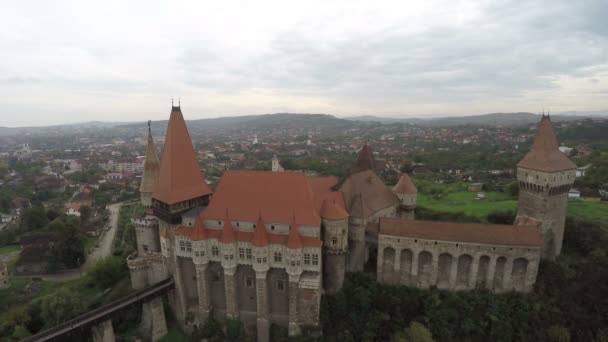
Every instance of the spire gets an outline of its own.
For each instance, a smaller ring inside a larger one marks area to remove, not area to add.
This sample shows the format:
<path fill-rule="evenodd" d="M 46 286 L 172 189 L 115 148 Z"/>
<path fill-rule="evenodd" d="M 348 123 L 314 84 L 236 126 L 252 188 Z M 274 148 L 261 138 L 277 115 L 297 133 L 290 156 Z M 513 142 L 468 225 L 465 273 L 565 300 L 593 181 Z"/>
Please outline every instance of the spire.
<path fill-rule="evenodd" d="M 229 218 L 228 213 L 228 209 L 226 209 L 226 215 L 221 233 L 220 241 L 223 243 L 232 243 L 236 241 L 234 230 Z"/>
<path fill-rule="evenodd" d="M 195 222 L 191 238 L 194 241 L 206 240 L 207 239 L 207 235 L 206 228 L 200 216 L 197 215 L 195 218 Z"/>
<path fill-rule="evenodd" d="M 398 183 L 393 187 L 393 192 L 401 194 L 414 194 L 418 191 L 414 185 L 409 177 L 407 173 L 402 173 Z"/>
<path fill-rule="evenodd" d="M 367 141 L 365 143 L 359 152 L 357 160 L 355 164 L 351 169 L 351 174 L 356 173 L 367 170 L 375 170 L 375 162 L 372 151 Z"/>
<path fill-rule="evenodd" d="M 554 172 L 575 169 L 576 165 L 568 159 L 566 155 L 559 151 L 559 146 L 551 122 L 549 114 L 542 115 L 535 138 L 530 150 L 516 166 L 539 171 Z"/>
<path fill-rule="evenodd" d="M 287 243 L 287 247 L 291 249 L 295 249 L 303 247 L 298 227 L 296 221 L 295 215 L 295 211 L 294 209 L 292 221 L 290 225 L 290 229 L 288 238 Z"/>
<path fill-rule="evenodd" d="M 192 142 L 189 134 L 180 107 L 172 107 L 166 134 L 162 160 L 160 164 L 160 170 L 158 183 L 154 191 L 153 198 L 158 200 L 167 204 L 172 204 L 208 195 L 212 192 L 206 183 L 199 167 Z"/>
<path fill-rule="evenodd" d="M 257 221 L 253 237 L 251 242 L 254 246 L 259 247 L 267 246 L 268 244 L 268 238 L 264 222 L 262 218 L 261 212 L 260 211 L 259 216 L 258 221 Z"/>
<path fill-rule="evenodd" d="M 140 193 L 146 193 L 150 194 L 154 191 L 159 175 L 160 167 L 160 163 L 156 152 L 156 148 L 152 137 L 151 128 L 151 121 L 148 121 L 148 134 L 145 158 L 143 168 L 144 169 L 142 179 L 140 186 Z"/>

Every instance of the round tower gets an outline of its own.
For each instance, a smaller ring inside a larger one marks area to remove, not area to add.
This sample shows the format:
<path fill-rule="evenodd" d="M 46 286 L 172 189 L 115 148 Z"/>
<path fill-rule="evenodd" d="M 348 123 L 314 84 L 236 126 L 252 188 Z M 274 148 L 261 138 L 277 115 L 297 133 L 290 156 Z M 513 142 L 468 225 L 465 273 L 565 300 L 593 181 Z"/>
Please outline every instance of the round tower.
<path fill-rule="evenodd" d="M 417 194 L 417 190 L 409 177 L 406 173 L 402 173 L 398 183 L 394 186 L 392 190 L 395 195 L 399 198 L 400 202 L 397 212 L 398 217 L 403 218 L 410 219 L 414 219 L 415 215 L 416 202 Z"/>
<path fill-rule="evenodd" d="M 342 288 L 346 267 L 346 257 L 348 246 L 348 214 L 344 208 L 334 200 L 326 199 L 323 203 L 321 208 L 323 251 L 323 280 L 326 293 L 333 294 Z"/>
<path fill-rule="evenodd" d="M 567 194 L 574 182 L 576 165 L 571 161 L 560 151 L 549 115 L 543 115 L 538 127 L 538 130 L 531 149 L 517 165 L 517 178 L 519 186 L 519 198 L 516 224 L 531 219 L 540 222 L 540 232 L 544 241 L 542 253 L 543 258 L 553 259 L 560 254 L 563 240 L 565 221 L 568 199 Z"/>

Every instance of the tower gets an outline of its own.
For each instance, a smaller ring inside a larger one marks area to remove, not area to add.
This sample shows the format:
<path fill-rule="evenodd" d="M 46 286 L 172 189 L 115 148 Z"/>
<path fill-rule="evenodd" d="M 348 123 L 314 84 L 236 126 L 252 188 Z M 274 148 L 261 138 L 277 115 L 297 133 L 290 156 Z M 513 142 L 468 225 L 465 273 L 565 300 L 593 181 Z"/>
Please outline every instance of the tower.
<path fill-rule="evenodd" d="M 146 207 L 150 207 L 152 205 L 151 198 L 158 179 L 160 164 L 156 151 L 151 132 L 151 122 L 148 120 L 148 139 L 146 148 L 146 152 L 143 169 L 144 169 L 140 186 L 140 196 L 142 204 Z"/>
<path fill-rule="evenodd" d="M 576 165 L 571 161 L 560 151 L 549 115 L 543 114 L 531 149 L 517 165 L 517 178 L 519 185 L 519 200 L 516 224 L 530 219 L 540 222 L 540 232 L 543 239 L 542 258 L 552 259 L 560 254 L 563 240 L 566 212 L 568 200 L 567 193 L 574 182 Z"/>
<path fill-rule="evenodd" d="M 163 259 L 169 274 L 174 279 L 176 288 L 174 294 L 170 296 L 170 302 L 179 321 L 183 323 L 186 317 L 187 305 L 185 279 L 192 279 L 192 275 L 187 273 L 190 265 L 176 255 L 175 246 L 176 229 L 182 222 L 182 215 L 201 210 L 201 207 L 208 205 L 210 196 L 212 192 L 206 183 L 197 161 L 193 145 L 179 105 L 172 107 L 166 133 L 158 179 L 152 195 L 152 207 L 154 215 L 158 218 Z"/>
<path fill-rule="evenodd" d="M 332 199 L 325 199 L 322 204 L 320 213 L 322 220 L 322 230 L 323 244 L 322 248 L 323 256 L 323 285 L 326 292 L 332 294 L 342 288 L 346 267 L 346 255 L 348 247 L 348 213 Z"/>
<path fill-rule="evenodd" d="M 407 174 L 408 173 L 402 173 L 398 183 L 392 188 L 393 192 L 399 198 L 400 202 L 397 212 L 397 216 L 401 218 L 414 219 L 414 213 L 416 206 L 416 198 L 417 190 L 416 188 Z"/>
<path fill-rule="evenodd" d="M 271 170 L 274 172 L 283 172 L 284 170 L 282 166 L 281 166 L 278 158 L 275 153 L 272 159 L 272 166 Z"/>

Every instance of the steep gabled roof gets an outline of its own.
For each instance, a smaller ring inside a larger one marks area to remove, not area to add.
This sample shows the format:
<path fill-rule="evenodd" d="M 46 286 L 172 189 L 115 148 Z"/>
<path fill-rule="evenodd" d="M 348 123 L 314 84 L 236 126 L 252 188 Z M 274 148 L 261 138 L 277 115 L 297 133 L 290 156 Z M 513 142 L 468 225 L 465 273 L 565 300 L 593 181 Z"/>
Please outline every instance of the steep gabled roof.
<path fill-rule="evenodd" d="M 180 107 L 172 107 L 166 134 L 162 160 L 160 166 L 159 178 L 152 197 L 155 199 L 168 204 L 173 204 L 213 193 L 206 183 L 197 162 L 193 145 L 184 120 Z"/>
<path fill-rule="evenodd" d="M 408 173 L 402 173 L 398 183 L 393 187 L 393 192 L 401 194 L 414 194 L 418 191 L 417 190 L 416 188 L 407 174 Z"/>
<path fill-rule="evenodd" d="M 530 150 L 516 166 L 539 171 L 552 172 L 556 172 L 575 169 L 576 165 L 563 153 L 559 150 L 559 146 L 551 122 L 549 115 L 543 115 L 539 124 L 537 133 L 532 146 Z"/>
<path fill-rule="evenodd" d="M 361 218 L 371 216 L 379 210 L 400 204 L 400 201 L 396 195 L 386 187 L 382 180 L 371 170 L 367 170 L 359 173 L 349 175 L 340 185 L 339 191 L 341 189 L 350 216 Z"/>
<path fill-rule="evenodd" d="M 301 238 L 295 217 L 295 211 L 293 217 L 290 227 L 289 235 L 287 241 L 287 247 L 291 249 L 295 249 L 302 248 L 302 243 Z"/>
<path fill-rule="evenodd" d="M 254 233 L 251 241 L 252 245 L 259 247 L 267 246 L 269 244 L 268 239 L 268 235 L 266 231 L 264 222 L 262 218 L 261 213 L 259 213 L 259 217 L 257 222 L 256 225 Z"/>
<path fill-rule="evenodd" d="M 351 169 L 351 174 L 367 170 L 375 170 L 375 160 L 372 152 L 370 147 L 366 142 L 363 146 L 359 152 L 357 160 L 354 165 Z"/>
<path fill-rule="evenodd" d="M 150 122 L 148 122 L 148 140 L 146 148 L 146 153 L 143 168 L 144 169 L 141 183 L 140 188 L 140 192 L 151 193 L 154 191 L 158 178 L 160 170 L 160 163 L 157 154 L 154 142 L 152 136 L 150 126 Z"/>

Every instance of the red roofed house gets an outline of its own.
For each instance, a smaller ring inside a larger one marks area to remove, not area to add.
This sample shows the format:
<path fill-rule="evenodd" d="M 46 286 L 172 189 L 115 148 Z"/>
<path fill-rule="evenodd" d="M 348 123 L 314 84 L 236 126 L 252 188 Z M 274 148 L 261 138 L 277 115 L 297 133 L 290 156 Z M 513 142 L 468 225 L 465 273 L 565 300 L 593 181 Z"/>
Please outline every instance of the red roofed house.
<path fill-rule="evenodd" d="M 287 326 L 290 337 L 299 334 L 301 326 L 319 326 L 320 295 L 333 293 L 341 288 L 346 270 L 361 271 L 372 255 L 377 254 L 376 270 L 379 281 L 421 287 L 435 286 L 452 290 L 466 290 L 481 286 L 493 291 L 529 291 L 534 283 L 545 236 L 540 233 L 539 226 L 556 227 L 560 222 L 543 222 L 546 217 L 524 213 L 515 225 L 470 224 L 414 220 L 417 190 L 406 174 L 391 191 L 374 171 L 374 158 L 369 144 L 364 145 L 349 175 L 341 180 L 334 177 L 307 177 L 303 173 L 238 170 L 226 170 L 212 193 L 200 169 L 180 106 L 172 107 L 159 168 L 145 167 L 142 189 L 142 200 L 152 204 L 148 217 L 155 219 L 156 225 L 139 225 L 137 229 L 150 229 L 155 232 L 137 234 L 138 244 L 146 244 L 128 262 L 134 287 L 150 285 L 159 280 L 158 274 L 174 278 L 175 290 L 170 293 L 170 303 L 178 319 L 184 326 L 189 324 L 185 317 L 196 317 L 195 321 L 203 321 L 210 312 L 243 321 L 247 325 L 257 325 L 258 341 L 268 341 L 270 324 Z M 534 144 L 545 149 L 521 162 L 518 168 L 545 172 L 559 163 L 560 172 L 570 170 L 566 162 L 553 156 L 551 137 Z M 539 194 L 558 193 L 558 189 L 531 184 L 526 186 Z M 152 275 L 154 261 L 141 260 L 162 260 L 162 270 Z M 543 127 L 538 134 L 552 135 L 552 130 Z M 546 153 L 551 153 L 547 160 L 539 162 Z M 149 243 L 152 235 L 160 244 Z M 553 234 L 554 241 L 562 236 Z"/>

